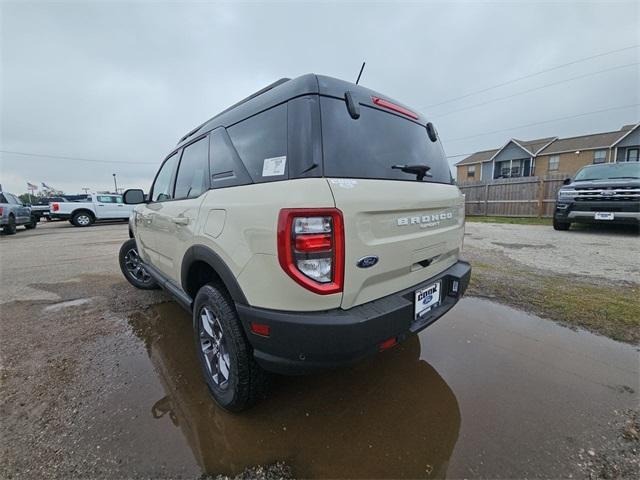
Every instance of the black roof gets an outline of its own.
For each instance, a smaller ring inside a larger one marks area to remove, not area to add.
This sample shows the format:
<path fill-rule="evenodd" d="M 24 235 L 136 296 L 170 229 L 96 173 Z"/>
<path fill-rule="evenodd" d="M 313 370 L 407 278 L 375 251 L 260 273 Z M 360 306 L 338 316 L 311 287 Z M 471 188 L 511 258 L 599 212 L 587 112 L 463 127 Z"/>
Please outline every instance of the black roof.
<path fill-rule="evenodd" d="M 356 100 L 362 104 L 373 106 L 372 97 L 379 97 L 412 111 L 417 114 L 419 123 L 426 124 L 427 120 L 415 110 L 384 95 L 356 84 L 331 77 L 313 74 L 306 74 L 293 79 L 284 78 L 275 82 L 231 106 L 189 132 L 180 139 L 176 148 L 186 143 L 193 137 L 205 133 L 221 126 L 228 127 L 249 117 L 296 97 L 312 94 L 317 94 L 339 98 L 344 98 L 345 92 L 350 91 Z"/>

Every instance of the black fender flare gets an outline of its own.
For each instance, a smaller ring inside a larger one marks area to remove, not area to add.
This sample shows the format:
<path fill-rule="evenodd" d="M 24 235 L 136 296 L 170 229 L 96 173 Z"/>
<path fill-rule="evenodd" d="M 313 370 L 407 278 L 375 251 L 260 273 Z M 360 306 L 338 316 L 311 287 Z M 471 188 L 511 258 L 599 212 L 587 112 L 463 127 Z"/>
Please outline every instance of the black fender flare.
<path fill-rule="evenodd" d="M 197 261 L 201 261 L 207 264 L 214 270 L 221 280 L 236 304 L 248 305 L 246 298 L 233 273 L 221 257 L 208 247 L 203 245 L 193 245 L 186 251 L 182 261 L 181 272 L 181 284 L 183 289 L 186 289 L 188 272 L 192 264 Z"/>

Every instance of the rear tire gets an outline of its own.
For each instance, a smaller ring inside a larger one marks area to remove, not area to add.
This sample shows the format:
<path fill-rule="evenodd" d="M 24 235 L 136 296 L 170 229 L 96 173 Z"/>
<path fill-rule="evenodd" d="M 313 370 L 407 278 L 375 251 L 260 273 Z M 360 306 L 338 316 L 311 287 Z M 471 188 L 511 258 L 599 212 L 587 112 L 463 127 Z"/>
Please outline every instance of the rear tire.
<path fill-rule="evenodd" d="M 194 334 L 197 353 L 206 382 L 210 392 L 217 404 L 228 411 L 237 412 L 247 409 L 263 396 L 267 389 L 268 375 L 255 361 L 251 346 L 246 338 L 235 308 L 225 289 L 218 285 L 208 284 L 199 289 L 194 302 L 193 315 Z"/>
<path fill-rule="evenodd" d="M 71 220 L 72 224 L 77 227 L 88 227 L 94 223 L 94 219 L 92 215 L 86 211 L 81 211 L 74 214 Z"/>
<path fill-rule="evenodd" d="M 35 229 L 37 225 L 38 221 L 38 217 L 32 216 L 31 219 L 30 223 L 26 224 L 25 223 L 25 228 L 29 230 L 31 229 Z"/>
<path fill-rule="evenodd" d="M 553 221 L 553 226 L 554 230 L 563 231 L 569 230 L 570 228 L 571 223 L 569 222 L 561 222 L 554 218 Z"/>
<path fill-rule="evenodd" d="M 128 239 L 122 246 L 119 253 L 119 262 L 121 270 L 126 279 L 135 287 L 143 290 L 158 289 L 158 284 L 144 267 L 138 254 L 135 239 Z"/>
<path fill-rule="evenodd" d="M 16 225 L 15 218 L 13 215 L 9 215 L 8 221 L 7 225 L 3 225 L 3 232 L 8 235 L 12 235 L 16 233 Z"/>

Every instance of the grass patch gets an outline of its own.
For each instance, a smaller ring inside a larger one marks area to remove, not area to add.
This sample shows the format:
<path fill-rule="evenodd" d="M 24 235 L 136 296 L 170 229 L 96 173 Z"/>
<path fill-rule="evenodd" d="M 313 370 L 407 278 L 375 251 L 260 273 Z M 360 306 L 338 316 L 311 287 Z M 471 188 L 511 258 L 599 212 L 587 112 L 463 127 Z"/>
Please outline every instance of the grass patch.
<path fill-rule="evenodd" d="M 467 222 L 496 223 L 514 224 L 537 225 L 545 225 L 552 226 L 552 218 L 520 217 L 512 217 L 490 216 L 468 216 L 465 217 Z"/>
<path fill-rule="evenodd" d="M 511 266 L 498 266 L 474 261 L 471 283 L 467 294 L 488 297 L 570 326 L 580 327 L 609 337 L 615 340 L 636 344 L 640 344 L 640 287 L 636 285 L 622 286 L 595 285 L 567 276 L 548 276 Z"/>

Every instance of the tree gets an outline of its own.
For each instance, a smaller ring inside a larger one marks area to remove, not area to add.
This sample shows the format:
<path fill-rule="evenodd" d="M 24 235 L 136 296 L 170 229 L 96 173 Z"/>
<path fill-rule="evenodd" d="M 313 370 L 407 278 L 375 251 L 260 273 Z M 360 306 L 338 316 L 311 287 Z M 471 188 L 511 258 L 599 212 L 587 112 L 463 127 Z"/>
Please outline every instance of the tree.
<path fill-rule="evenodd" d="M 32 196 L 28 193 L 23 193 L 18 196 L 22 203 L 27 204 L 31 204 L 33 200 L 31 199 L 36 197 L 30 197 Z"/>

